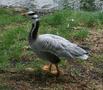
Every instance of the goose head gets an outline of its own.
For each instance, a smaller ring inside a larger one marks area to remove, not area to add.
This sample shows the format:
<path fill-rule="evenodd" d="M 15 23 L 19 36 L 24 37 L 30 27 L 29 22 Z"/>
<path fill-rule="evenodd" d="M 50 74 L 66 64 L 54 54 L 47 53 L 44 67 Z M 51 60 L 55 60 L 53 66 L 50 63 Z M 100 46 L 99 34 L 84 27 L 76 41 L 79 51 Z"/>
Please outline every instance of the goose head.
<path fill-rule="evenodd" d="M 24 13 L 21 15 L 29 17 L 32 21 L 32 23 L 35 23 L 40 20 L 38 15 L 36 15 L 38 14 L 32 11 L 31 11 Z"/>

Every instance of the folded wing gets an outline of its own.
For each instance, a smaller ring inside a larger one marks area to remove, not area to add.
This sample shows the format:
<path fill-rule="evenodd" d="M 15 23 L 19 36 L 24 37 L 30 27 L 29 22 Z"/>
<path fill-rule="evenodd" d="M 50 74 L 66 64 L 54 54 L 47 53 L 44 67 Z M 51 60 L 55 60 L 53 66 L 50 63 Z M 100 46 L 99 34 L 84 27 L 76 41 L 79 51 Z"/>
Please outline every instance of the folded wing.
<path fill-rule="evenodd" d="M 81 48 L 77 45 L 73 43 L 72 43 L 69 41 L 59 36 L 50 34 L 43 34 L 45 35 L 40 35 L 37 41 L 37 47 L 40 52 L 49 52 L 55 54 L 56 56 L 70 58 L 76 58 L 87 59 L 86 57 L 84 58 L 84 56 L 88 54 L 87 53 L 84 49 Z"/>

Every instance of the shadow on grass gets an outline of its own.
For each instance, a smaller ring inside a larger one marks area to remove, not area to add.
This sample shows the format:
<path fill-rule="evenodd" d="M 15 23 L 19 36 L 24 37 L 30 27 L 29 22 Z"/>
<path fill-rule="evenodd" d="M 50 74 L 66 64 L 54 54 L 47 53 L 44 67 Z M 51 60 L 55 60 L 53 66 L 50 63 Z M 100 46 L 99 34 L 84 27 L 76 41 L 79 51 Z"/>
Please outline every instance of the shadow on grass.
<path fill-rule="evenodd" d="M 61 75 L 58 77 L 57 77 L 54 75 L 48 72 L 47 72 L 40 70 L 36 70 L 32 72 L 26 71 L 24 71 L 16 72 L 9 77 L 10 80 L 21 81 L 21 80 L 25 81 L 29 81 L 33 83 L 37 83 L 41 85 L 42 84 L 46 84 L 46 82 L 55 83 L 59 83 L 57 84 L 61 83 L 68 82 L 66 83 L 75 82 L 77 81 L 73 80 L 73 76 L 72 78 L 71 76 L 67 74 L 63 75 Z"/>

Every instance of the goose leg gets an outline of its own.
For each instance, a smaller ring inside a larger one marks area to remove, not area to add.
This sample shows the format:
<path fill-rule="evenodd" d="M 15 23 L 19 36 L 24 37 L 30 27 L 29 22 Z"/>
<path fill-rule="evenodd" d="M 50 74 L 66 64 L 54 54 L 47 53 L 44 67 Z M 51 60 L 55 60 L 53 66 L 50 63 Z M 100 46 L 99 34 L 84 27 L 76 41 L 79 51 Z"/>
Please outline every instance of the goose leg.
<path fill-rule="evenodd" d="M 55 65 L 57 72 L 56 76 L 59 76 L 60 75 L 60 71 L 57 64 L 55 64 Z"/>
<path fill-rule="evenodd" d="M 49 70 L 51 73 L 52 64 L 49 64 Z"/>
<path fill-rule="evenodd" d="M 46 64 L 48 65 L 44 65 L 42 69 L 45 71 L 50 72 L 51 72 L 51 70 L 52 64 Z"/>
<path fill-rule="evenodd" d="M 52 71 L 51 73 L 56 76 L 58 77 L 60 75 L 60 71 L 57 64 L 54 64 L 54 65 L 56 69 L 56 71 Z"/>

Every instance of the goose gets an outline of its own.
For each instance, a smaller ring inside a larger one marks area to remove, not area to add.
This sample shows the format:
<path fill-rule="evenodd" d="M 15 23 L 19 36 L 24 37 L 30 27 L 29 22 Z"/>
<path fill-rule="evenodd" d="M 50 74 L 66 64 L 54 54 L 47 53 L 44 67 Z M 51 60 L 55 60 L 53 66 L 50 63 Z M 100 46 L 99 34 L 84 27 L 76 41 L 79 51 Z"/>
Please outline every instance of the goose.
<path fill-rule="evenodd" d="M 60 75 L 60 71 L 58 67 L 58 63 L 61 61 L 61 57 L 63 57 L 68 60 L 74 60 L 78 58 L 82 59 L 83 60 L 87 60 L 89 56 L 87 51 L 76 44 L 71 42 L 68 40 L 60 36 L 52 34 L 45 34 L 39 35 L 38 32 L 40 24 L 40 20 L 38 14 L 34 13 L 36 12 L 30 11 L 23 14 L 24 15 L 25 15 L 29 17 L 32 21 L 32 25 L 31 30 L 29 34 L 29 39 L 28 37 L 29 44 L 32 50 L 41 58 L 49 61 L 51 63 L 46 65 L 42 68 L 45 70 L 49 70 L 47 71 L 51 72 L 52 65 L 54 65 L 56 69 L 56 75 L 58 76 Z"/>

